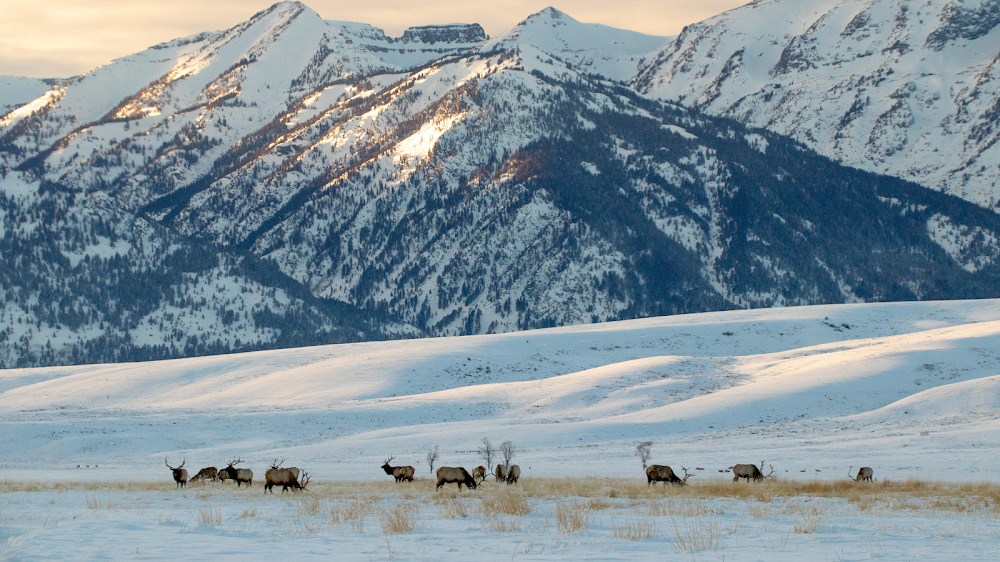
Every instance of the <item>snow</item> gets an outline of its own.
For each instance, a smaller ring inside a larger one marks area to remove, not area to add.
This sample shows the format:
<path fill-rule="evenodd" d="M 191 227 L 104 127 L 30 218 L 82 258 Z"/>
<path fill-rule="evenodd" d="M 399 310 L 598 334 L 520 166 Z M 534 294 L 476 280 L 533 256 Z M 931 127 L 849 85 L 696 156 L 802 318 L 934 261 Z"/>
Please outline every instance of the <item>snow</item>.
<path fill-rule="evenodd" d="M 430 486 L 418 483 L 400 493 L 376 469 L 388 455 L 426 475 L 425 452 L 440 444 L 439 466 L 480 464 L 474 452 L 482 437 L 516 442 L 523 480 L 572 475 L 623 478 L 643 485 L 634 444 L 652 439 L 655 461 L 705 469 L 698 480 L 709 481 L 734 462 L 767 462 L 783 477 L 842 480 L 849 467 L 872 466 L 877 478 L 978 482 L 991 480 L 1000 438 L 1000 300 L 819 306 L 696 314 L 495 335 L 322 346 L 157 362 L 0 371 L 1 479 L 98 482 L 57 490 L 3 492 L 5 505 L 18 508 L 0 515 L 0 552 L 10 559 L 60 558 L 72 549 L 75 558 L 139 556 L 204 559 L 244 552 L 263 557 L 276 548 L 307 560 L 335 547 L 347 557 L 387 556 L 387 548 L 410 559 L 520 550 L 520 558 L 610 559 L 657 551 L 679 556 L 674 525 L 715 524 L 725 527 L 716 550 L 738 559 L 789 560 L 823 556 L 831 547 L 857 559 L 869 551 L 893 559 L 914 552 L 915 544 L 968 559 L 995 559 L 997 524 L 988 506 L 949 516 L 931 509 L 933 499 L 877 517 L 839 499 L 789 497 L 759 504 L 735 498 L 701 499 L 702 519 L 654 517 L 654 510 L 681 510 L 686 500 L 606 498 L 613 510 L 595 512 L 588 531 L 564 536 L 548 527 L 557 510 L 572 498 L 533 496 L 531 513 L 518 519 L 521 530 L 514 534 L 492 533 L 485 515 L 451 518 L 443 514 L 449 501 L 478 503 L 479 492 L 465 492 L 462 500 L 430 499 Z M 237 491 L 214 484 L 181 492 L 140 483 L 170 481 L 161 458 L 186 459 L 188 468 L 223 464 L 236 455 L 260 477 L 270 460 L 277 457 L 311 472 L 316 483 L 303 495 L 262 497 L 259 486 Z M 378 518 L 408 500 L 419 514 L 417 529 L 406 535 L 381 535 Z M 332 523 L 326 511 L 375 494 L 380 511 L 363 523 Z M 625 521 L 651 525 L 654 537 L 636 543 L 609 538 Z M 820 514 L 813 534 L 790 533 L 811 510 Z M 745 517 L 750 509 L 770 510 L 770 515 Z M 853 539 L 857 527 L 871 544 Z M 217 523 L 198 523 L 218 511 Z M 311 500 L 323 513 L 308 515 Z"/>

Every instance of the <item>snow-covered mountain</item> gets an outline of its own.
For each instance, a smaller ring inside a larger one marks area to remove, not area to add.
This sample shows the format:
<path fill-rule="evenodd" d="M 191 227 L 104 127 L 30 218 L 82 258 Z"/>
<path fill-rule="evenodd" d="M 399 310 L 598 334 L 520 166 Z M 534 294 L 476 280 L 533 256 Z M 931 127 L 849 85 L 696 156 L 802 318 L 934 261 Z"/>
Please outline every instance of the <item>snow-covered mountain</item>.
<path fill-rule="evenodd" d="M 234 28 L 165 43 L 62 83 L 0 121 L 0 186 L 5 198 L 3 316 L 31 324 L 10 327 L 0 346 L 8 365 L 95 360 L 69 351 L 109 332 L 136 344 L 133 356 L 162 356 L 394 336 L 478 334 L 705 310 L 843 302 L 991 297 L 1000 295 L 1000 217 L 971 203 L 903 181 L 841 166 L 778 134 L 645 97 L 623 83 L 666 39 L 580 22 L 552 8 L 533 15 L 505 35 L 488 40 L 477 25 L 427 26 L 393 40 L 371 26 L 326 21 L 298 2 L 276 4 Z M 160 234 L 159 250 L 143 251 L 138 236 L 107 236 L 139 224 Z M 125 287 L 110 284 L 122 255 L 138 256 L 125 267 L 144 273 Z M 96 200 L 118 218 L 87 222 Z M 103 289 L 80 301 L 82 281 Z M 185 275 L 215 280 L 196 291 Z M 273 299 L 244 303 L 246 291 Z M 185 258 L 163 266 L 158 259 L 175 255 Z M 179 324 L 181 311 L 201 321 Z M 261 287 L 242 286 L 252 274 Z"/>
<path fill-rule="evenodd" d="M 684 29 L 674 41 L 649 60 L 633 83 L 639 91 L 791 136 L 823 154 L 854 166 L 907 179 L 1000 211 L 1000 24 L 1000 1 L 991 0 L 759 0 Z"/>

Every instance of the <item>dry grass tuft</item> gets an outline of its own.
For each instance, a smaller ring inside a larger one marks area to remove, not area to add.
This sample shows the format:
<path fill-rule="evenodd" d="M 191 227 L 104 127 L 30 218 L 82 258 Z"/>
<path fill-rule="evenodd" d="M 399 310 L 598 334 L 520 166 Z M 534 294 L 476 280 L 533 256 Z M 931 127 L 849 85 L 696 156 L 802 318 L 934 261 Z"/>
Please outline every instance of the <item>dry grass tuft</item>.
<path fill-rule="evenodd" d="M 654 537 L 658 532 L 658 526 L 656 522 L 641 519 L 629 520 L 631 519 L 619 520 L 615 518 L 611 518 L 611 534 L 615 539 L 636 541 L 650 539 Z"/>
<path fill-rule="evenodd" d="M 196 519 L 200 525 L 211 526 L 221 525 L 222 521 L 221 509 L 205 508 L 207 509 L 200 509 L 196 515 Z"/>
<path fill-rule="evenodd" d="M 571 503 L 565 503 L 559 504 L 556 508 L 556 522 L 559 533 L 564 534 L 587 531 L 589 527 L 591 515 L 589 511 L 582 505 L 575 501 Z"/>
<path fill-rule="evenodd" d="M 717 549 L 721 536 L 721 524 L 717 518 L 692 518 L 679 520 L 671 518 L 673 531 L 672 541 L 678 553 L 697 552 Z"/>
<path fill-rule="evenodd" d="M 443 507 L 440 512 L 441 518 L 446 518 L 467 517 L 469 511 L 464 501 L 459 498 L 447 498 L 436 502 Z"/>
<path fill-rule="evenodd" d="M 493 513 L 489 514 L 484 514 L 481 518 L 481 524 L 485 533 L 499 533 L 519 531 L 521 528 L 520 522 L 513 517 L 506 517 L 498 513 Z"/>
<path fill-rule="evenodd" d="M 242 513 L 240 517 L 243 518 L 253 518 L 257 516 L 257 507 L 253 505 L 253 507 L 245 509 Z"/>
<path fill-rule="evenodd" d="M 417 516 L 419 509 L 416 504 L 401 501 L 391 508 L 382 510 L 380 518 L 383 534 L 389 534 L 408 533 L 412 531 L 416 528 Z"/>
<path fill-rule="evenodd" d="M 319 498 L 314 496 L 310 496 L 308 497 L 304 497 L 297 502 L 297 514 L 300 519 L 317 515 L 323 508 L 323 504 Z"/>
<path fill-rule="evenodd" d="M 513 487 L 504 487 L 500 488 L 494 488 L 481 494 L 482 510 L 482 514 L 488 516 L 493 514 L 524 515 L 530 513 L 532 509 L 530 504 L 524 491 Z"/>

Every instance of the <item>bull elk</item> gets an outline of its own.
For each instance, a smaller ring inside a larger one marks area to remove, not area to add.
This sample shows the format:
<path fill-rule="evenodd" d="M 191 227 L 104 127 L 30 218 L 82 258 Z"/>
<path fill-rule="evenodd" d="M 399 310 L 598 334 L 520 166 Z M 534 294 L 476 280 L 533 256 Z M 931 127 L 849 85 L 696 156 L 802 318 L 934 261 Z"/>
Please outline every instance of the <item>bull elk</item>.
<path fill-rule="evenodd" d="M 468 471 L 462 467 L 441 467 L 436 472 L 437 478 L 436 489 L 438 489 L 447 483 L 456 483 L 460 491 L 464 483 L 470 489 L 474 489 L 478 486 L 475 481 Z"/>
<path fill-rule="evenodd" d="M 223 480 L 228 479 L 236 481 L 238 487 L 244 482 L 248 484 L 248 486 L 252 485 L 253 473 L 251 469 L 238 469 L 234 466 L 244 461 L 240 457 L 230 462 L 227 467 L 219 471 L 225 473 Z"/>
<path fill-rule="evenodd" d="M 190 482 L 193 482 L 201 480 L 205 480 L 216 481 L 218 477 L 219 472 L 216 467 L 208 467 L 200 470 L 195 476 L 190 479 Z"/>
<path fill-rule="evenodd" d="M 651 465 L 646 469 L 647 481 L 647 485 L 653 484 L 657 482 L 669 483 L 673 485 L 683 486 L 687 485 L 687 479 L 694 475 L 689 473 L 685 467 L 682 467 L 685 474 L 683 478 L 678 477 L 674 472 L 671 467 L 664 465 Z"/>
<path fill-rule="evenodd" d="M 182 468 L 186 463 L 186 459 L 182 461 L 182 464 L 177 467 L 171 467 L 168 462 L 168 460 L 165 456 L 165 465 L 172 471 L 174 480 L 177 484 L 177 487 L 184 488 L 188 481 L 188 471 Z"/>
<path fill-rule="evenodd" d="M 392 475 L 397 483 L 403 481 L 408 481 L 412 483 L 415 471 L 414 467 L 410 466 L 399 466 L 393 467 L 388 464 L 396 457 L 390 456 L 381 467 L 387 475 Z"/>
<path fill-rule="evenodd" d="M 303 488 L 298 481 L 297 475 L 287 468 L 280 468 L 272 467 L 267 470 L 265 474 L 266 483 L 265 484 L 265 494 L 270 490 L 273 496 L 273 486 L 278 485 L 282 485 L 282 494 L 290 488 L 294 491 Z"/>
<path fill-rule="evenodd" d="M 486 476 L 486 468 L 481 465 L 476 467 L 473 471 L 473 477 L 477 482 L 477 484 L 481 483 L 485 480 Z"/>
<path fill-rule="evenodd" d="M 274 469 L 278 469 L 282 468 L 282 464 L 284 463 L 285 459 L 281 459 L 280 463 L 277 459 L 274 459 L 271 464 L 270 468 Z M 291 471 L 293 475 L 298 480 L 300 476 L 300 469 L 296 467 L 289 467 L 287 470 Z"/>
<path fill-rule="evenodd" d="M 505 479 L 508 485 L 512 484 L 517 483 L 520 476 L 520 469 L 518 465 L 514 464 L 509 467 Z"/>
<path fill-rule="evenodd" d="M 766 475 L 762 473 L 764 461 L 761 461 L 760 468 L 752 464 L 736 464 L 728 468 L 734 473 L 734 477 L 733 481 L 736 482 L 741 478 L 745 478 L 749 482 L 750 480 L 759 481 L 763 480 L 771 476 L 774 472 L 773 465 L 770 465 L 771 472 Z"/>
<path fill-rule="evenodd" d="M 856 477 L 850 477 L 850 468 L 848 473 L 848 477 L 855 481 L 865 481 L 872 482 L 873 471 L 871 467 L 861 467 L 858 472 Z"/>

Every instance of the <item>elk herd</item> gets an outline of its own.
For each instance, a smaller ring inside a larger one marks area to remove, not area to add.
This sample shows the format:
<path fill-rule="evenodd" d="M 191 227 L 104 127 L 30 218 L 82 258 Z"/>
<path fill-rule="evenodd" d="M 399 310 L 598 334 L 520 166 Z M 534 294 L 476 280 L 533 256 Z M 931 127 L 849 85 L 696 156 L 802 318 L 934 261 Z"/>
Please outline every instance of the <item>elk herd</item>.
<path fill-rule="evenodd" d="M 167 458 L 165 459 L 166 466 L 171 469 L 177 487 L 184 488 L 188 482 L 203 481 L 222 482 L 229 480 L 235 481 L 238 487 L 245 483 L 248 487 L 252 485 L 254 475 L 252 470 L 235 467 L 244 461 L 240 458 L 234 458 L 225 468 L 219 469 L 215 467 L 202 468 L 194 477 L 189 479 L 189 472 L 182 467 L 186 464 L 186 458 L 178 467 L 171 467 Z M 296 491 L 305 490 L 310 480 L 310 475 L 296 467 L 282 468 L 284 458 L 279 462 L 276 458 L 270 467 L 265 473 L 265 493 L 270 490 L 273 495 L 273 486 L 282 486 L 282 493 L 289 489 Z"/>
<path fill-rule="evenodd" d="M 253 479 L 253 470 L 234 467 L 244 461 L 240 458 L 235 458 L 224 468 L 209 467 L 201 469 L 193 478 L 188 478 L 188 472 L 184 467 L 186 460 L 176 467 L 170 466 L 167 457 L 165 463 L 172 473 L 178 488 L 184 488 L 189 481 L 217 481 L 234 480 L 238 487 L 244 483 L 251 487 Z M 279 462 L 276 458 L 265 473 L 265 494 L 276 486 L 282 486 L 282 493 L 288 490 L 297 491 L 305 490 L 310 480 L 309 474 L 296 467 L 283 468 L 284 458 Z M 460 491 L 463 485 L 470 489 L 476 489 L 487 477 L 487 468 L 478 465 L 470 474 L 464 467 L 439 467 L 436 472 L 436 490 L 448 483 L 456 483 Z M 660 482 L 685 487 L 689 478 L 695 475 L 688 472 L 688 468 L 682 467 L 685 476 L 679 477 L 670 466 L 656 464 L 646 467 L 647 486 Z M 741 478 L 747 481 L 762 481 L 772 476 L 775 472 L 772 464 L 768 475 L 763 473 L 764 460 L 759 467 L 753 464 L 734 464 L 725 470 L 734 474 L 733 482 L 738 482 Z M 396 482 L 413 482 L 415 470 L 413 466 L 389 466 L 395 456 L 390 456 L 381 467 L 387 475 L 393 476 Z M 497 464 L 493 476 L 497 482 L 516 484 L 520 477 L 520 467 L 515 464 L 508 466 Z M 873 471 L 871 467 L 861 467 L 856 476 L 847 475 L 855 482 L 872 481 Z"/>

